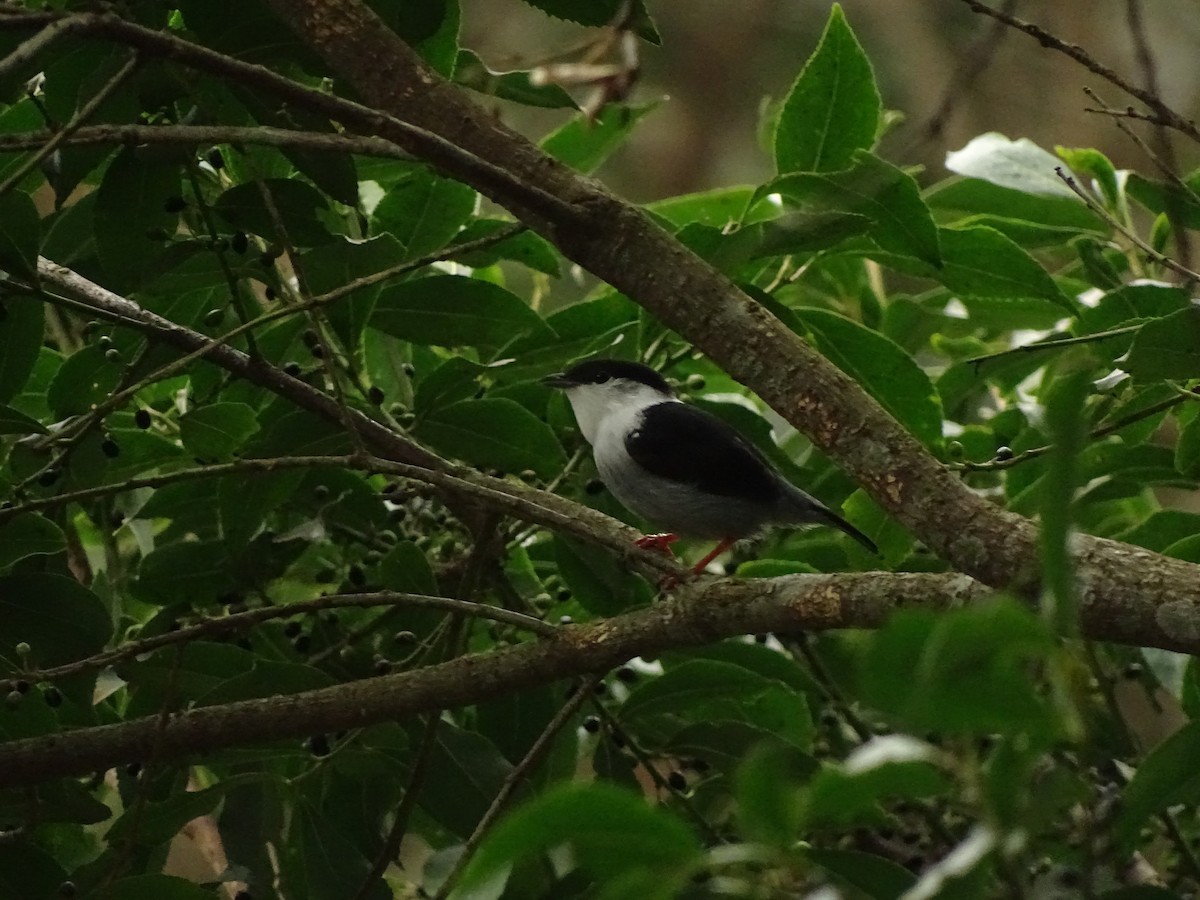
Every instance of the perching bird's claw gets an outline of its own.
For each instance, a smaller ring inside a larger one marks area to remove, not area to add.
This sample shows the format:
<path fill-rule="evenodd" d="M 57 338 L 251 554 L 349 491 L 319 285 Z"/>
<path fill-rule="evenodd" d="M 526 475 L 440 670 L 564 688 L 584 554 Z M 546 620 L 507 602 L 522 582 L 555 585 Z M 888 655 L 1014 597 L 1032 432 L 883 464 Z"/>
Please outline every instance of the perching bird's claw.
<path fill-rule="evenodd" d="M 634 542 L 636 546 L 642 549 L 655 550 L 663 553 L 674 558 L 674 554 L 671 545 L 679 540 L 678 535 L 671 533 L 661 533 L 659 534 L 645 535 Z"/>

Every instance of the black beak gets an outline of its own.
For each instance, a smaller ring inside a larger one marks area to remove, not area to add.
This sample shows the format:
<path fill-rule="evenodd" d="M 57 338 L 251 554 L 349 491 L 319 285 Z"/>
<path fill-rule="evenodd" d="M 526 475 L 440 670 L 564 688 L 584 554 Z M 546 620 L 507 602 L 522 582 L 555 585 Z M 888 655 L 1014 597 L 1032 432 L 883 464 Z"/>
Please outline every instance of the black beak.
<path fill-rule="evenodd" d="M 541 383 L 554 388 L 564 389 L 576 386 L 576 382 L 568 378 L 563 373 L 555 373 L 541 379 Z"/>

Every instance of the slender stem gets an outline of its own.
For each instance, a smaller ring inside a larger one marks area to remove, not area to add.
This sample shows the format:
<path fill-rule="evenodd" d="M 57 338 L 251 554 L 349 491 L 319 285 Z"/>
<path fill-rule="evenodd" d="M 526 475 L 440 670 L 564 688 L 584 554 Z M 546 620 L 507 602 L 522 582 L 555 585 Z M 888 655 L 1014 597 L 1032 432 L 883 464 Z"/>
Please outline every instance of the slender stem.
<path fill-rule="evenodd" d="M 439 711 L 428 714 L 417 757 L 410 774 L 408 782 L 383 847 L 374 859 L 370 870 L 351 900 L 363 900 L 383 877 L 387 869 L 398 854 L 424 782 L 432 755 L 437 743 L 436 738 L 441 719 Z"/>
<path fill-rule="evenodd" d="M 1153 92 L 1133 85 L 1113 70 L 1097 61 L 1081 47 L 1062 40 L 1036 25 L 1019 19 L 1000 10 L 991 8 L 979 0 L 961 0 L 975 12 L 991 17 L 1034 38 L 1043 46 L 1064 54 L 1073 59 L 1089 71 L 1108 81 L 1154 110 L 1163 123 L 1195 140 L 1200 142 L 1200 130 L 1195 123 L 1178 114 Z"/>
<path fill-rule="evenodd" d="M 1169 409 L 1188 399 L 1199 399 L 1200 387 L 1184 395 L 1177 395 L 1125 415 L 1104 426 L 1092 430 L 1088 436 L 1089 441 L 1105 437 L 1139 421 Z M 963 462 L 949 464 L 949 468 L 962 471 L 989 471 L 1009 468 L 1032 459 L 1043 455 L 1053 449 L 1053 445 L 1046 445 L 1024 451 L 1006 459 L 994 459 L 983 462 Z"/>
<path fill-rule="evenodd" d="M 592 695 L 596 684 L 602 681 L 603 675 L 595 675 L 579 684 L 571 697 L 546 725 L 517 765 L 509 772 L 496 795 L 468 838 L 454 866 L 434 896 L 432 900 L 446 900 L 487 833 L 503 811 L 515 791 L 539 763 L 557 735 Z"/>
<path fill-rule="evenodd" d="M 1154 249 L 1125 224 L 1114 217 L 1086 191 L 1082 189 L 1071 175 L 1067 174 L 1063 167 L 1055 167 L 1056 174 L 1089 208 L 1107 222 L 1149 257 L 1161 265 L 1183 276 L 1193 283 L 1200 280 L 1200 274 Z"/>
<path fill-rule="evenodd" d="M 112 94 L 120 87 L 139 64 L 139 55 L 135 52 L 115 74 L 102 85 L 95 95 L 79 108 L 68 123 L 33 154 L 19 165 L 0 185 L 0 197 L 7 193 L 41 162 L 55 151 L 71 133 L 81 127 Z"/>
<path fill-rule="evenodd" d="M 494 621 L 520 628 L 544 638 L 554 637 L 558 627 L 521 613 L 484 604 L 443 597 L 383 591 L 367 593 L 330 595 L 278 606 L 266 607 L 220 617 L 209 618 L 177 630 L 130 642 L 120 647 L 79 660 L 56 666 L 22 672 L 20 678 L 29 681 L 51 681 L 87 671 L 98 670 L 164 647 L 231 633 L 268 621 L 332 609 L 386 607 L 395 608 L 408 607 L 442 609 L 466 616 Z"/>

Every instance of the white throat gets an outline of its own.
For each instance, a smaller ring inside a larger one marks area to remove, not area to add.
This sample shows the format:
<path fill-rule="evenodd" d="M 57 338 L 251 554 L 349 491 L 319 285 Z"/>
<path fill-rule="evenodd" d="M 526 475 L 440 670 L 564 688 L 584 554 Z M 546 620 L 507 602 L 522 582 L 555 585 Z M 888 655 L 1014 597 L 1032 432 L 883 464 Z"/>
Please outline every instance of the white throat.
<path fill-rule="evenodd" d="M 620 426 L 623 430 L 629 427 L 646 407 L 665 402 L 678 402 L 676 398 L 645 384 L 625 379 L 619 379 L 599 384 L 583 384 L 569 388 L 566 393 L 581 431 L 587 441 L 594 446 L 600 434 L 615 426 Z"/>

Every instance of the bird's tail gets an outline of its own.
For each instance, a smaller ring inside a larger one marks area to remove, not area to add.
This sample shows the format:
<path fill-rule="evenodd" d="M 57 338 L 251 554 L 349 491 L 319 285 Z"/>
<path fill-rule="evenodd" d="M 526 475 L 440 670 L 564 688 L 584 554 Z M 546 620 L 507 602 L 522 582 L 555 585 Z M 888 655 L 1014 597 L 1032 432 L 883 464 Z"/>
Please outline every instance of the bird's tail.
<path fill-rule="evenodd" d="M 861 531 L 844 519 L 822 504 L 817 504 L 813 509 L 813 520 L 836 528 L 854 539 L 870 552 L 875 555 L 879 555 L 878 546 Z"/>
<path fill-rule="evenodd" d="M 814 497 L 803 491 L 794 485 L 787 483 L 787 491 L 786 512 L 782 521 L 797 524 L 804 523 L 821 524 L 834 527 L 851 537 L 873 554 L 878 555 L 879 551 L 875 543 L 863 533 Z"/>

